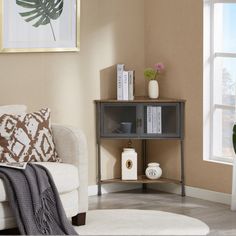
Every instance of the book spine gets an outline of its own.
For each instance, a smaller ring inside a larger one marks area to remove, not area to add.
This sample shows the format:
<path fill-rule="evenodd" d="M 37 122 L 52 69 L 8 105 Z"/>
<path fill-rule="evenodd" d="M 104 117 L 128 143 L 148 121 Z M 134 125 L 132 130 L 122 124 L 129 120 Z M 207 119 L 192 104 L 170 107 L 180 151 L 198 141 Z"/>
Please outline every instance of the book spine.
<path fill-rule="evenodd" d="M 129 82 L 128 91 L 129 89 L 128 98 L 130 100 L 134 100 L 134 71 L 129 71 Z"/>
<path fill-rule="evenodd" d="M 117 64 L 117 100 L 123 100 L 123 73 L 125 65 L 123 64 Z"/>
<path fill-rule="evenodd" d="M 158 134 L 162 134 L 162 108 L 161 107 L 157 107 L 157 132 Z"/>
<path fill-rule="evenodd" d="M 147 133 L 150 134 L 152 133 L 152 107 L 151 106 L 147 106 Z"/>
<path fill-rule="evenodd" d="M 128 93 L 129 93 L 128 89 L 129 91 L 129 81 L 128 83 L 129 79 L 129 72 L 127 71 L 123 71 L 123 100 L 129 100 Z"/>
<path fill-rule="evenodd" d="M 152 130 L 154 134 L 155 134 L 159 133 L 157 132 L 158 128 L 158 122 L 157 118 L 158 120 L 157 115 L 157 107 L 155 106 L 153 107 L 152 108 L 153 112 L 152 116 L 153 114 L 153 121 L 152 119 L 153 123 L 152 125 L 153 129 Z"/>

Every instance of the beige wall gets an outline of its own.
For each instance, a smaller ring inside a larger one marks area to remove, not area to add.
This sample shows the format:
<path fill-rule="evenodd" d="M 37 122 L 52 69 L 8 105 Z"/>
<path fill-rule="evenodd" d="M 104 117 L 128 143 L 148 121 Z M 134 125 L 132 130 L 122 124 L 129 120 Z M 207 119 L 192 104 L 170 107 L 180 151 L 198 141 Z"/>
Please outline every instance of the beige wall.
<path fill-rule="evenodd" d="M 152 65 L 161 60 L 166 66 L 166 73 L 160 80 L 160 86 L 161 96 L 167 97 L 182 98 L 187 99 L 186 108 L 186 118 L 185 165 L 186 183 L 189 186 L 198 187 L 211 190 L 228 193 L 231 191 L 231 166 L 207 162 L 203 160 L 202 130 L 203 126 L 202 115 L 203 117 L 203 59 L 203 10 L 202 0 L 145 0 L 145 15 L 146 25 L 145 29 L 146 41 L 146 65 Z M 178 158 L 176 154 L 179 150 L 177 142 L 169 141 L 165 142 L 161 141 L 156 146 L 156 142 L 152 142 L 149 146 L 149 152 L 153 160 L 158 159 L 163 167 L 165 175 L 169 177 L 178 177 L 179 173 L 178 169 L 179 165 Z"/>
<path fill-rule="evenodd" d="M 139 77 L 144 65 L 144 21 L 143 0 L 81 0 L 81 51 L 77 53 L 50 53 L 10 54 L 0 54 L 0 61 L 1 68 L 0 73 L 0 105 L 5 104 L 17 103 L 26 104 L 30 110 L 35 110 L 45 106 L 51 108 L 53 121 L 76 126 L 84 130 L 88 140 L 89 150 L 89 184 L 96 184 L 95 131 L 95 117 L 93 99 L 100 99 L 100 76 L 104 75 L 103 71 L 117 63 L 121 62 L 126 63 L 127 67 L 136 69 L 137 73 L 137 84 L 140 84 Z M 111 74 L 110 80 L 114 80 L 115 76 Z"/>
<path fill-rule="evenodd" d="M 53 121 L 76 126 L 84 130 L 88 140 L 89 150 L 89 183 L 92 185 L 96 183 L 96 175 L 95 116 L 93 100 L 102 97 L 114 96 L 115 90 L 110 89 L 115 82 L 115 75 L 114 64 L 121 62 L 125 63 L 128 67 L 137 70 L 136 82 L 137 94 L 141 95 L 145 93 L 142 71 L 145 65 L 150 66 L 159 61 L 164 62 L 167 68 L 166 73 L 160 81 L 161 96 L 186 99 L 186 140 L 185 145 L 186 179 L 187 185 L 223 192 L 230 192 L 231 182 L 231 166 L 216 164 L 203 161 L 202 152 L 202 28 L 202 0 L 82 0 L 81 19 L 81 51 L 77 53 L 55 53 L 5 54 L 0 55 L 0 104 L 21 103 L 27 104 L 30 110 L 35 110 L 44 106 L 51 107 Z M 177 142 L 170 141 L 152 142 L 148 145 L 151 158 L 160 162 L 167 177 L 178 177 L 179 173 L 178 168 L 179 163 L 176 154 L 179 150 Z M 125 142 L 106 141 L 102 143 L 105 163 L 103 170 L 105 178 L 119 175 L 119 158 L 120 152 Z M 111 170 L 115 170 L 114 174 Z"/>

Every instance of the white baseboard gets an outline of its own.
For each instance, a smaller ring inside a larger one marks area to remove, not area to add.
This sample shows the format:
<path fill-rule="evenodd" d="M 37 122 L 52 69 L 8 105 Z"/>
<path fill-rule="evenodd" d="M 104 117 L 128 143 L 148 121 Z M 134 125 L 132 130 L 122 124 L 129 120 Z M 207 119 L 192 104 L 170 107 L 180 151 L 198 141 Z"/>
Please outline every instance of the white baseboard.
<path fill-rule="evenodd" d="M 128 190 L 138 189 L 142 186 L 139 184 L 106 184 L 102 185 L 102 194 L 110 193 L 115 192 L 127 191 Z M 98 187 L 97 185 L 93 185 L 88 187 L 88 196 L 92 196 L 97 195 Z"/>
<path fill-rule="evenodd" d="M 222 193 L 199 188 L 187 186 L 185 186 L 186 194 L 186 196 L 192 197 L 219 203 L 230 205 L 231 203 L 231 194 Z M 179 185 L 171 184 L 161 184 L 159 185 L 149 185 L 148 187 L 151 189 L 157 190 L 165 192 L 177 194 L 181 194 L 181 188 Z"/>
<path fill-rule="evenodd" d="M 231 195 L 229 194 L 212 191 L 193 187 L 187 186 L 185 187 L 186 191 L 186 196 L 192 197 L 219 203 L 230 205 L 231 201 Z M 142 186 L 139 184 L 105 184 L 107 185 L 102 185 L 102 194 L 131 190 L 136 189 L 138 189 Z M 148 188 L 151 189 L 157 190 L 170 193 L 179 194 L 181 193 L 181 189 L 179 185 L 171 184 L 161 184 L 159 185 L 148 185 Z M 97 191 L 98 187 L 97 185 L 93 185 L 88 187 L 88 195 L 91 196 L 97 195 Z"/>

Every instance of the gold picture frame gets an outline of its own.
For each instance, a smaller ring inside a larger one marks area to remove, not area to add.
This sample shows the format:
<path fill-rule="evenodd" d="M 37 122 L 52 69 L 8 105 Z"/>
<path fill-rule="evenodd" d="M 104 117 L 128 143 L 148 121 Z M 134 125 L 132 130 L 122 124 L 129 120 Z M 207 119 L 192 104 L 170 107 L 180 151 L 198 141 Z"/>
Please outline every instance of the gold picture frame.
<path fill-rule="evenodd" d="M 41 25 L 36 27 L 30 22 L 32 19 L 36 21 L 35 26 L 40 19 L 33 16 L 29 16 L 32 7 L 24 9 L 25 4 L 25 0 L 17 1 L 19 2 L 23 2 L 22 5 L 17 4 L 15 0 L 0 0 L 0 17 L 1 21 L 0 26 L 0 53 L 16 53 L 39 52 L 76 52 L 80 50 L 80 0 L 61 0 L 62 6 L 60 14 L 58 14 L 58 5 L 54 7 L 57 8 L 56 15 L 59 19 L 52 22 L 56 22 L 55 33 L 53 30 L 51 22 L 46 24 Z M 49 34 L 50 28 L 52 32 L 51 38 L 53 34 L 54 40 L 49 38 Z M 56 39 L 55 35 L 59 36 L 60 40 Z M 48 0 L 53 4 L 53 0 Z M 35 30 L 40 28 L 40 32 Z M 19 8 L 24 10 L 17 11 Z M 32 1 L 30 2 L 26 4 L 32 4 Z M 32 9 L 35 11 L 38 9 Z M 21 31 L 21 26 L 23 30 Z M 46 31 L 46 27 L 48 27 Z"/>

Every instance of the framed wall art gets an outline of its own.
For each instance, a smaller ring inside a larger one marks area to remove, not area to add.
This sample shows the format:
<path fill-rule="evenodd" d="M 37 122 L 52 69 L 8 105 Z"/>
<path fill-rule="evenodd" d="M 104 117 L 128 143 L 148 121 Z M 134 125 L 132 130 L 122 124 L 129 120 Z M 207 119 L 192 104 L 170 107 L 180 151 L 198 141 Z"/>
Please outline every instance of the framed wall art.
<path fill-rule="evenodd" d="M 23 52 L 49 52 L 72 51 L 79 51 L 80 43 L 79 44 L 80 21 L 80 0 L 0 0 L 1 25 L 0 30 L 0 53 Z"/>

